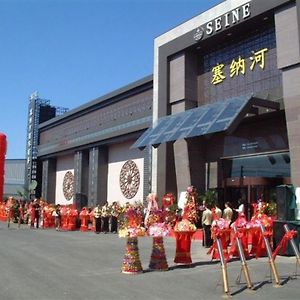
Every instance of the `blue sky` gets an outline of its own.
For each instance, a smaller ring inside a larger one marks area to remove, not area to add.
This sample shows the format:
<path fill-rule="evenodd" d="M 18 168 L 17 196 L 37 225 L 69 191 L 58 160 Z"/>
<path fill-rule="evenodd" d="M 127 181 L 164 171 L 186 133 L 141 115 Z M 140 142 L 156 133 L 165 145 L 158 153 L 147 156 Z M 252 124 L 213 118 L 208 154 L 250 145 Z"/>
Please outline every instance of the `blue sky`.
<path fill-rule="evenodd" d="M 114 90 L 151 74 L 153 70 L 153 44 L 154 38 L 222 1 L 217 0 L 64 0 L 0 0 L 0 92 L 1 106 L 0 115 L 0 132 L 6 134 L 8 143 L 7 159 L 25 158 L 25 153 L 28 98 L 31 93 L 37 90 L 41 98 L 50 100 L 52 105 L 66 107 L 72 109 Z"/>

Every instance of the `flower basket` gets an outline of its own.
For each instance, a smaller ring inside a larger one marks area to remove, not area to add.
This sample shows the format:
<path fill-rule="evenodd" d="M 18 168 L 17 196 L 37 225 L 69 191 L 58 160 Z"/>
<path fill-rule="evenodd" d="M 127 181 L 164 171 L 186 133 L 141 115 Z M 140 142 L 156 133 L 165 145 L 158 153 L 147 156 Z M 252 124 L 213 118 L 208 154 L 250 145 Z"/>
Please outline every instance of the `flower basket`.
<path fill-rule="evenodd" d="M 141 211 L 138 207 L 128 206 L 124 212 L 123 223 L 119 231 L 119 237 L 126 237 L 127 239 L 126 244 L 125 253 L 121 270 L 122 270 L 122 273 L 129 274 L 138 274 L 143 272 L 143 270 L 140 259 L 139 255 L 138 242 L 138 236 L 145 236 L 145 228 L 141 226 L 142 222 L 142 215 Z"/>

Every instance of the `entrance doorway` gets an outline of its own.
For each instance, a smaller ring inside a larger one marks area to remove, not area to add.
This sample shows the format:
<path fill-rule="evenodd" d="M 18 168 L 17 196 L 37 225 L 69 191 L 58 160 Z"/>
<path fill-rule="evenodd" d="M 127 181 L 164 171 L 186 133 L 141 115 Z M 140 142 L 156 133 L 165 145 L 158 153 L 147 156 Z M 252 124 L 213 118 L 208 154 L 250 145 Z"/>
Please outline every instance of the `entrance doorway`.
<path fill-rule="evenodd" d="M 245 206 L 245 213 L 248 220 L 250 220 L 253 213 L 253 205 L 259 199 L 266 202 L 275 201 L 276 199 L 276 185 L 286 184 L 286 180 L 258 177 L 241 178 L 228 178 L 222 182 L 224 182 L 224 200 L 230 202 L 233 208 L 237 208 L 238 206 L 239 199 L 242 199 Z"/>
<path fill-rule="evenodd" d="M 259 198 L 266 202 L 276 201 L 276 186 L 283 184 L 290 184 L 290 167 L 289 152 L 279 152 L 281 153 L 276 153 L 234 158 L 230 159 L 222 159 L 222 165 L 224 177 L 222 184 L 224 195 L 224 202 L 230 202 L 233 208 L 237 208 L 239 199 L 243 199 L 245 206 L 245 215 L 249 221 L 253 213 L 253 203 L 256 203 Z"/>

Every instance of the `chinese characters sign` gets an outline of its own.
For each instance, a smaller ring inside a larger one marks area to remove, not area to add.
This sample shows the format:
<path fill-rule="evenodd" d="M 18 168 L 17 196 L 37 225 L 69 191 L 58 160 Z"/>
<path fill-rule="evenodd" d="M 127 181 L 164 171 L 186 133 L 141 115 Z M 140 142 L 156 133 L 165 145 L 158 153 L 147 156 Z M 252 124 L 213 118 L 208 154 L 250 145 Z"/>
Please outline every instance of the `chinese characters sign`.
<path fill-rule="evenodd" d="M 240 56 L 237 58 L 232 60 L 232 61 L 229 67 L 229 74 L 230 78 L 241 75 L 245 75 L 248 67 L 250 71 L 252 71 L 256 68 L 260 68 L 260 69 L 264 70 L 265 66 L 265 56 L 268 50 L 268 48 L 264 48 L 256 52 L 252 51 L 252 55 L 250 57 L 250 61 L 248 65 L 246 59 Z M 212 76 L 211 83 L 215 85 L 222 83 L 226 78 L 225 72 L 224 71 L 225 65 L 221 63 L 213 67 L 211 71 L 212 71 Z"/>

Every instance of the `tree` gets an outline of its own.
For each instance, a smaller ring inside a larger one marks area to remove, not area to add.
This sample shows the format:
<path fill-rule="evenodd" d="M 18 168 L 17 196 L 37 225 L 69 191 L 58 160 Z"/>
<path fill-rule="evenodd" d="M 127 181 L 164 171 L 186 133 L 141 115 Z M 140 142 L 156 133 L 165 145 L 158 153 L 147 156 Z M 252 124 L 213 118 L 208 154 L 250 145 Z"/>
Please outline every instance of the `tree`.
<path fill-rule="evenodd" d="M 217 202 L 217 191 L 214 189 L 207 189 L 204 194 L 200 195 L 200 197 L 199 197 L 202 202 L 205 201 L 205 204 L 210 206 L 214 206 Z"/>
<path fill-rule="evenodd" d="M 17 194 L 24 199 L 30 199 L 30 195 L 33 194 L 34 194 L 34 192 L 37 186 L 37 182 L 36 180 L 32 180 L 27 189 L 24 185 L 23 190 L 17 190 Z"/>

